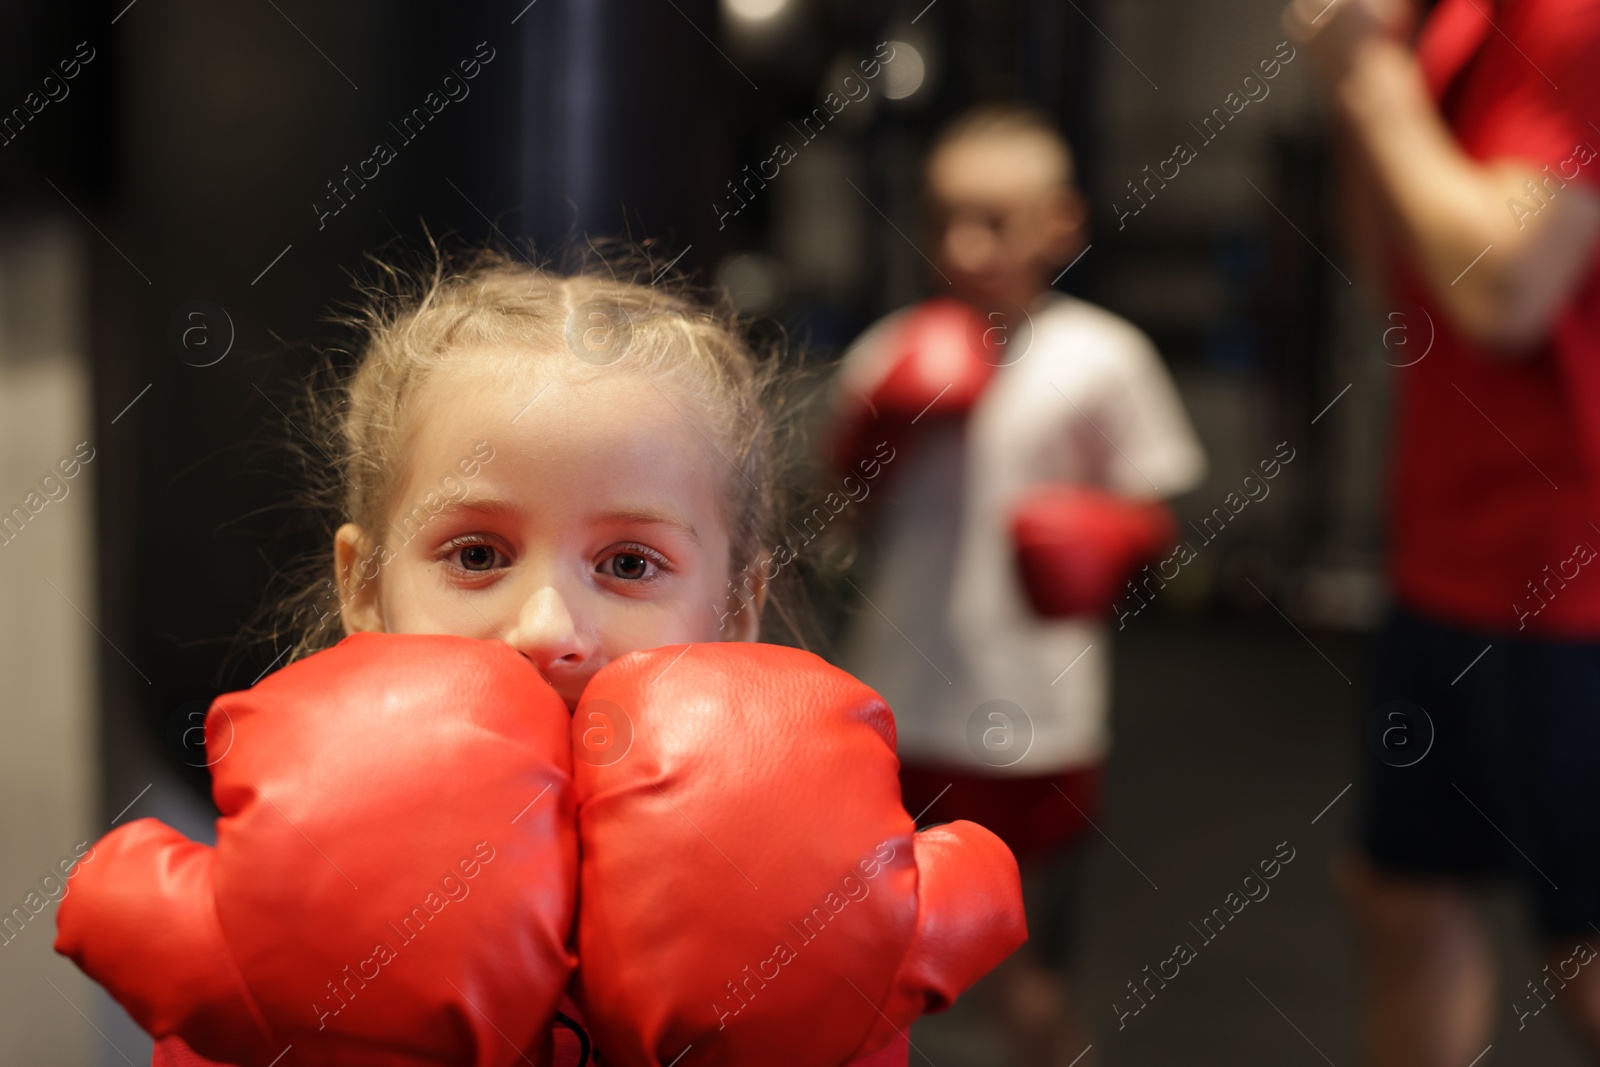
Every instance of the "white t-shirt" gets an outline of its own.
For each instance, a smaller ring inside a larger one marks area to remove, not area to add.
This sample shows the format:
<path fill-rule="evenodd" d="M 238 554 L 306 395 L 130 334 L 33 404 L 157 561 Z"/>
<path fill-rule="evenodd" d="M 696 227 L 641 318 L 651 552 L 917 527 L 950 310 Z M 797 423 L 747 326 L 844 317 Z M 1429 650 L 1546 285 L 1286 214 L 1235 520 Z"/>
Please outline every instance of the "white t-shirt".
<path fill-rule="evenodd" d="M 1103 761 L 1109 748 L 1109 622 L 1098 617 L 1046 620 L 1033 613 L 1019 581 L 1007 523 L 1012 506 L 1031 489 L 1049 483 L 1087 484 L 1143 499 L 1172 496 L 1195 487 L 1204 476 L 1206 460 L 1161 357 L 1141 330 L 1108 311 L 1076 298 L 1048 293 L 1033 310 L 1032 322 L 1012 331 L 1006 359 L 964 423 L 937 421 L 889 463 L 874 536 L 873 570 L 859 612 L 847 629 L 839 664 L 881 693 L 895 713 L 901 759 L 1013 775 L 1047 774 Z M 880 320 L 846 353 L 835 396 L 870 395 L 901 353 L 889 342 L 903 310 Z"/>

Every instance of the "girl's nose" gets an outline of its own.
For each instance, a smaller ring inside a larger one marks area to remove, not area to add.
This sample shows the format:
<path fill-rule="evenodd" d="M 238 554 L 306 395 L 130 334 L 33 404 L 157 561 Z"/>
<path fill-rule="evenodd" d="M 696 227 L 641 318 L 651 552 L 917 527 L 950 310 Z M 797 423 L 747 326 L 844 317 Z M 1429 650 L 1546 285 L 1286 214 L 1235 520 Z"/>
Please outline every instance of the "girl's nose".
<path fill-rule="evenodd" d="M 583 667 L 594 651 L 594 636 L 581 631 L 568 602 L 552 584 L 542 584 L 523 603 L 514 627 L 507 637 L 508 642 L 531 661 L 548 678 L 554 681 L 554 675 L 566 674 Z"/>

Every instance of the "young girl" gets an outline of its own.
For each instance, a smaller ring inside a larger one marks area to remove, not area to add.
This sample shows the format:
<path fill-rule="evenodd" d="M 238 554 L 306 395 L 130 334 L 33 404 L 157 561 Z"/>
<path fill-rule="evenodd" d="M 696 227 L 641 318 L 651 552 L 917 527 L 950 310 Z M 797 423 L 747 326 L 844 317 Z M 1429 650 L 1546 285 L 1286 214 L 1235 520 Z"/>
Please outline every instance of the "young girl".
<path fill-rule="evenodd" d="M 333 580 L 325 554 L 313 560 L 271 631 L 276 643 L 290 642 L 289 662 L 360 630 L 445 633 L 506 640 L 530 657 L 571 705 L 591 674 L 623 652 L 677 642 L 756 639 L 768 584 L 754 563 L 779 534 L 785 494 L 795 477 L 776 411 L 784 375 L 776 359 L 754 357 L 732 320 L 671 291 L 602 274 L 554 275 L 497 252 L 481 252 L 456 265 L 441 259 L 429 276 L 388 293 L 371 292 L 358 320 L 364 336 L 356 367 L 328 398 L 311 396 L 315 465 L 323 482 L 315 498 L 344 521 L 333 534 Z M 802 641 L 794 620 L 776 596 L 772 602 Z M 792 584 L 793 570 L 775 576 L 773 585 Z"/>
<path fill-rule="evenodd" d="M 557 276 L 498 253 L 481 253 L 458 265 L 442 262 L 423 281 L 398 293 L 376 294 L 361 318 L 364 340 L 356 365 L 315 422 L 329 492 L 319 497 L 344 520 L 332 534 L 331 582 L 326 554 L 280 612 L 273 634 L 291 642 L 283 662 L 302 658 L 358 631 L 447 634 L 505 641 L 527 657 L 573 710 L 592 675 L 627 652 L 681 643 L 756 640 L 763 607 L 781 605 L 772 588 L 794 581 L 794 567 L 773 574 L 756 563 L 779 536 L 788 470 L 775 410 L 782 376 L 774 361 L 757 360 L 731 322 L 668 290 L 597 274 Z M 554 1041 L 560 1064 L 590 1062 L 577 1008 L 564 1000 Z M 152 1067 L 205 1067 L 209 1064 L 174 1036 L 157 1043 Z M 910 1047 L 903 1037 L 860 1064 L 906 1064 Z"/>

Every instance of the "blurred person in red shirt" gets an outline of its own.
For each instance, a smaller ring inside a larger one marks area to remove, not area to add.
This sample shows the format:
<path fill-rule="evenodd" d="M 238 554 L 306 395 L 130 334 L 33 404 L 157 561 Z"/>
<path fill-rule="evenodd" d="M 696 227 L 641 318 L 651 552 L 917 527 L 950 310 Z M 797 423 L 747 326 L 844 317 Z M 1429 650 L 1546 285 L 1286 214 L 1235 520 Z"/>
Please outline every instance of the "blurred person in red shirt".
<path fill-rule="evenodd" d="M 1600 1063 L 1600 967 L 1586 969 L 1600 914 L 1600 576 L 1587 564 L 1600 546 L 1600 244 L 1600 4 L 1590 0 L 1442 0 L 1420 24 L 1412 0 L 1296 0 L 1283 13 L 1295 43 L 1311 50 L 1335 119 L 1352 244 L 1381 281 L 1408 336 L 1399 361 L 1387 570 L 1395 601 L 1377 642 L 1375 737 L 1395 725 L 1416 746 L 1409 752 L 1372 749 L 1357 852 L 1338 863 L 1337 876 L 1357 920 L 1365 957 L 1364 1038 L 1368 1063 L 1412 1067 L 1467 1064 L 1484 1051 L 1494 1027 L 1495 975 L 1491 951 L 1471 890 L 1489 877 L 1516 878 L 1532 893 L 1549 964 L 1510 1003 L 1520 1031 L 1552 1000 L 1592 1060 Z"/>

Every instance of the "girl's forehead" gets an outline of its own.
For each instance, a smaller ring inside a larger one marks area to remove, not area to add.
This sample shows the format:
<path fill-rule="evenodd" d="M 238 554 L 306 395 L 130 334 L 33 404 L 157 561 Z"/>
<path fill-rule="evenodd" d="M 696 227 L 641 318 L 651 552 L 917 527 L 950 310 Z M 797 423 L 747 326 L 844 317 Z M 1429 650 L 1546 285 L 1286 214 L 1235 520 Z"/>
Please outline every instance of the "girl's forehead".
<path fill-rule="evenodd" d="M 562 376 L 514 385 L 486 380 L 457 383 L 454 388 L 442 388 L 418 421 L 417 443 L 449 448 L 462 439 L 487 439 L 498 447 L 537 451 L 558 450 L 568 440 L 592 446 L 610 441 L 622 446 L 643 436 L 676 437 L 689 428 L 676 413 L 685 409 L 682 401 L 671 399 L 642 375 L 615 374 L 586 381 L 573 381 Z"/>
<path fill-rule="evenodd" d="M 716 500 L 721 490 L 720 472 L 726 464 L 712 444 L 711 427 L 695 425 L 700 413 L 677 390 L 660 386 L 648 375 L 615 368 L 600 374 L 590 368 L 573 374 L 559 373 L 514 383 L 485 370 L 441 377 L 428 386 L 406 457 L 412 493 L 454 470 L 476 468 L 467 492 L 473 496 L 495 495 L 526 499 L 558 494 L 562 500 L 603 498 L 681 500 L 681 507 L 699 507 Z M 493 459 L 462 465 L 462 459 L 485 452 Z"/>

